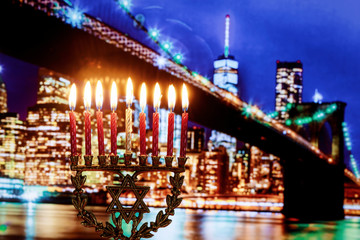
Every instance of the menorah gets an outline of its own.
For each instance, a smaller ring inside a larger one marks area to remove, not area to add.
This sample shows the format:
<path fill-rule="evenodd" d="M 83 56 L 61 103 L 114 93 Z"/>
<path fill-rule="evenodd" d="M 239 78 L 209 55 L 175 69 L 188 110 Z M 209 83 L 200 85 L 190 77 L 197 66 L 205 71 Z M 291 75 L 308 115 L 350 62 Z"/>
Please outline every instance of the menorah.
<path fill-rule="evenodd" d="M 172 221 L 169 217 L 175 215 L 175 209 L 181 204 L 180 191 L 184 181 L 184 177 L 179 174 L 185 171 L 186 159 L 187 115 L 186 111 L 188 103 L 186 87 L 183 85 L 183 109 L 181 135 L 180 157 L 177 158 L 177 165 L 173 153 L 174 112 L 172 112 L 175 102 L 175 88 L 171 85 L 169 89 L 169 106 L 170 110 L 168 124 L 168 140 L 167 153 L 164 164 L 160 162 L 161 158 L 158 154 L 159 115 L 157 111 L 160 104 L 160 89 L 158 83 L 155 88 L 154 104 L 156 111 L 153 116 L 153 140 L 151 164 L 147 161 L 149 157 L 146 153 L 145 133 L 146 125 L 144 110 L 146 103 L 146 96 L 145 83 L 142 87 L 140 100 L 143 111 L 140 115 L 140 153 L 138 157 L 131 150 L 132 115 L 130 106 L 132 99 L 132 85 L 130 78 L 127 87 L 127 102 L 128 108 L 126 112 L 126 150 L 123 157 L 119 157 L 116 152 L 116 116 L 115 112 L 117 100 L 116 87 L 114 82 L 111 91 L 111 108 L 113 112 L 111 116 L 111 152 L 108 156 L 104 154 L 104 143 L 102 124 L 102 86 L 98 81 L 96 97 L 99 152 L 97 164 L 93 164 L 94 157 L 91 153 L 91 125 L 90 116 L 91 92 L 90 83 L 86 83 L 84 96 L 85 110 L 85 146 L 84 165 L 81 156 L 77 153 L 76 144 L 76 125 L 74 112 L 70 111 L 71 161 L 71 170 L 76 171 L 75 175 L 70 178 L 75 189 L 72 202 L 84 226 L 95 228 L 95 232 L 100 232 L 100 237 L 127 240 L 138 240 L 142 238 L 151 238 L 158 229 L 167 227 Z M 83 190 L 87 177 L 82 172 L 97 171 L 110 172 L 119 176 L 120 185 L 105 186 L 112 199 L 106 210 L 111 216 L 112 221 L 103 223 L 98 221 L 94 213 L 85 209 L 88 197 Z M 137 185 L 138 177 L 142 173 L 159 171 L 174 173 L 170 177 L 171 193 L 166 198 L 166 209 L 158 212 L 154 221 L 150 222 L 142 222 L 144 214 L 151 212 L 143 199 L 151 187 Z M 135 203 L 129 207 L 121 202 L 120 196 L 127 191 L 133 192 L 136 199 Z M 74 83 L 70 92 L 69 103 L 71 111 L 75 109 L 76 97 L 76 88 Z M 129 236 L 124 235 L 124 223 L 128 224 L 132 223 L 131 232 Z"/>

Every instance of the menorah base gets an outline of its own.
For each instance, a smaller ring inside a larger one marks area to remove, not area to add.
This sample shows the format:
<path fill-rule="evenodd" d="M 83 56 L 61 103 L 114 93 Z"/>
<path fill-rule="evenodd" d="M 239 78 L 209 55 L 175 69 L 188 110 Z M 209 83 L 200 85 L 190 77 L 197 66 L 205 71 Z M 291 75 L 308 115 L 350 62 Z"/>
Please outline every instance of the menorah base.
<path fill-rule="evenodd" d="M 93 164 L 93 155 L 85 155 L 84 157 L 85 165 L 79 164 L 81 157 L 80 155 L 70 156 L 71 162 L 71 169 L 74 170 L 99 171 L 111 171 L 132 170 L 136 170 L 142 171 L 146 170 L 150 171 L 154 170 L 159 171 L 163 170 L 168 171 L 178 172 L 178 170 L 184 169 L 188 157 L 178 157 L 178 166 L 172 166 L 175 158 L 174 156 L 165 156 L 165 166 L 160 162 L 161 156 L 151 156 L 152 162 L 150 166 L 147 161 L 148 157 L 147 155 L 142 155 L 138 156 L 138 164 L 136 158 L 132 158 L 133 154 L 124 154 L 123 163 L 119 163 L 120 158 L 116 155 L 110 154 L 109 156 L 101 155 L 102 156 L 97 156 L 98 160 L 98 165 Z M 108 164 L 108 158 L 110 158 L 110 164 Z"/>
<path fill-rule="evenodd" d="M 139 240 L 145 238 L 151 238 L 156 231 L 160 228 L 167 227 L 172 221 L 169 217 L 175 215 L 175 209 L 182 203 L 182 198 L 179 198 L 181 188 L 184 181 L 184 176 L 180 176 L 180 173 L 185 171 L 185 165 L 187 158 L 178 158 L 178 167 L 171 166 L 175 157 L 165 157 L 165 166 L 160 164 L 160 156 L 152 157 L 153 161 L 152 165 L 147 164 L 147 156 L 139 156 L 139 164 L 131 165 L 132 157 L 128 155 L 123 164 L 118 163 L 119 157 L 114 155 L 110 155 L 110 164 L 106 163 L 107 156 L 98 156 L 99 161 L 99 165 L 92 165 L 92 160 L 93 156 L 84 156 L 85 161 L 85 165 L 78 165 L 80 156 L 71 156 L 71 170 L 77 171 L 76 176 L 71 176 L 71 180 L 74 187 L 74 196 L 72 200 L 74 206 L 78 211 L 78 216 L 82 218 L 84 226 L 95 228 L 96 232 L 101 231 L 101 237 L 119 240 L 130 240 L 128 239 Z M 112 200 L 106 211 L 111 215 L 112 223 L 108 222 L 104 224 L 98 221 L 94 213 L 86 210 L 87 197 L 84 193 L 83 187 L 86 181 L 86 177 L 81 174 L 85 171 L 108 171 L 116 173 L 120 176 L 120 185 L 110 186 L 106 186 Z M 143 223 L 140 227 L 139 225 L 142 220 L 145 213 L 150 212 L 143 199 L 150 188 L 147 186 L 137 186 L 136 184 L 138 175 L 145 172 L 151 172 L 154 171 L 169 171 L 175 174 L 169 178 L 172 187 L 171 194 L 166 197 L 166 210 L 158 212 L 155 221 L 150 223 Z M 120 200 L 122 193 L 131 191 L 135 194 L 136 201 L 132 207 L 123 207 L 123 203 Z M 131 236 L 124 236 L 123 220 L 128 224 L 132 222 Z M 132 175 L 123 175 L 123 171 L 132 172 Z"/>

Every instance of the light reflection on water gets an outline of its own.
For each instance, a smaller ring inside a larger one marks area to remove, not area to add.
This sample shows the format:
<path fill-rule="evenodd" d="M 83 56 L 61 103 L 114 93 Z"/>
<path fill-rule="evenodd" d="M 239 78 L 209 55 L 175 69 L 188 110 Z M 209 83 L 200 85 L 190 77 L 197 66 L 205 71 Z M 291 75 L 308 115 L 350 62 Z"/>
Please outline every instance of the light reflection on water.
<path fill-rule="evenodd" d="M 188 210 L 178 209 L 171 225 L 164 229 L 160 229 L 155 235 L 153 239 L 160 240 L 255 240 L 270 239 L 279 240 L 284 239 L 294 240 L 307 239 L 311 240 L 324 239 L 331 239 L 338 240 L 342 239 L 351 240 L 360 239 L 360 218 L 354 217 L 341 221 L 322 223 L 300 224 L 285 224 L 281 214 L 270 213 L 219 211 L 214 211 Z M 40 204 L 2 203 L 0 206 L 0 225 L 7 224 L 6 231 L 0 231 L 0 239 L 38 240 L 53 239 L 99 239 L 98 234 L 94 232 L 94 229 L 88 229 L 81 226 L 80 221 L 76 216 L 76 212 L 72 205 Z M 88 207 L 93 211 L 100 221 L 109 221 L 109 217 L 105 212 L 105 207 Z M 159 209 L 151 209 L 152 213 L 148 214 L 144 216 L 144 221 L 154 221 L 157 213 Z"/>

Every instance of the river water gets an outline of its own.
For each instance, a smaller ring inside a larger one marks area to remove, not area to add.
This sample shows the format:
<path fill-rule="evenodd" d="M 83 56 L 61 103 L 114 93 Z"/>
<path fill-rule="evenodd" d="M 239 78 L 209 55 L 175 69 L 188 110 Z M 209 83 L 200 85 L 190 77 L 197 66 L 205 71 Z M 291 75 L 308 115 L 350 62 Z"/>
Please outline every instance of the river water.
<path fill-rule="evenodd" d="M 344 220 L 340 221 L 305 224 L 285 224 L 282 215 L 278 213 L 241 212 L 227 211 L 207 211 L 178 209 L 173 219 L 173 223 L 166 228 L 158 231 L 153 239 L 160 240 L 265 240 L 269 239 L 280 240 L 284 239 L 299 240 L 305 239 L 312 240 L 322 239 L 329 240 L 333 239 L 338 240 L 347 239 L 351 240 L 360 239 L 360 217 L 348 217 Z M 76 239 L 99 239 L 98 234 L 94 232 L 94 229 L 89 229 L 80 225 L 80 221 L 76 216 L 76 212 L 72 205 L 48 204 L 0 203 L 0 239 L 19 240 Z M 103 221 L 109 220 L 108 216 L 104 213 L 105 207 L 88 207 Z M 147 221 L 154 221 L 158 209 L 149 209 L 153 212 L 147 215 L 143 218 Z"/>

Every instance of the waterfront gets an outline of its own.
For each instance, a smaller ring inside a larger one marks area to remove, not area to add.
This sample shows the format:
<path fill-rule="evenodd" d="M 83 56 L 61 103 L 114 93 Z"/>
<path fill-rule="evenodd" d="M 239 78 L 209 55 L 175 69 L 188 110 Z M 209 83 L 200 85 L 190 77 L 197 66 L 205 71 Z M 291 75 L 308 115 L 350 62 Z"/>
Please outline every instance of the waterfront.
<path fill-rule="evenodd" d="M 275 213 L 242 212 L 226 211 L 207 211 L 178 209 L 172 223 L 169 227 L 160 230 L 154 235 L 156 240 L 170 239 L 175 240 L 214 240 L 218 239 L 227 240 L 270 240 L 289 239 L 293 240 L 308 239 L 314 240 L 321 239 L 330 239 L 338 240 L 342 239 L 351 240 L 360 239 L 360 217 L 348 217 L 342 221 L 306 224 L 286 224 L 281 214 Z M 49 204 L 40 204 L 6 203 L 4 202 L 0 204 L 0 239 L 18 240 L 16 239 L 33 240 L 58 239 L 99 239 L 93 229 L 88 229 L 80 225 L 80 220 L 77 219 L 75 210 L 72 205 Z M 103 211 L 105 207 L 90 207 L 103 222 L 107 217 Z M 153 212 L 144 217 L 146 221 L 151 221 L 155 219 L 156 209 L 150 209 Z"/>

